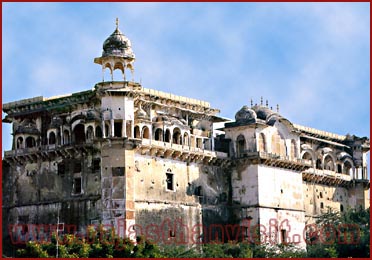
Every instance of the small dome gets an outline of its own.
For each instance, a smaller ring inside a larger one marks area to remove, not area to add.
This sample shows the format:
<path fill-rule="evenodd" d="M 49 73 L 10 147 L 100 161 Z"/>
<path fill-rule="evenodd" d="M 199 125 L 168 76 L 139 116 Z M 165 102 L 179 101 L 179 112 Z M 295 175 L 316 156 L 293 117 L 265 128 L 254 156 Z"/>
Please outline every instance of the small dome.
<path fill-rule="evenodd" d="M 236 122 L 239 123 L 247 123 L 256 122 L 257 116 L 256 112 L 248 107 L 249 106 L 244 106 L 236 113 L 235 118 Z"/>
<path fill-rule="evenodd" d="M 256 112 L 257 116 L 258 119 L 267 120 L 271 115 L 276 114 L 275 112 L 271 110 L 267 107 L 261 106 L 257 106 L 257 105 L 251 108 Z"/>
<path fill-rule="evenodd" d="M 129 39 L 117 28 L 116 29 L 105 41 L 103 45 L 103 50 L 102 57 L 112 56 L 116 56 L 126 58 L 134 59 L 135 57 L 131 47 L 131 43 Z"/>

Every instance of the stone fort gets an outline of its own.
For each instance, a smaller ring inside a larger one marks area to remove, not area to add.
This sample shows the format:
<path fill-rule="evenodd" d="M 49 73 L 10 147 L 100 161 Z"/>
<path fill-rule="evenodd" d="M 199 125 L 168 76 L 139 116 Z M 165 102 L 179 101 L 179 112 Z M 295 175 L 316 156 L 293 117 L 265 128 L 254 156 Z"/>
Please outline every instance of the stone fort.
<path fill-rule="evenodd" d="M 302 235 L 306 224 L 313 223 L 322 214 L 331 210 L 341 212 L 350 208 L 369 208 L 367 168 L 367 155 L 370 147 L 369 138 L 352 135 L 340 135 L 295 124 L 263 103 L 246 105 L 236 112 L 235 122 L 218 116 L 219 110 L 211 107 L 208 102 L 175 95 L 143 87 L 132 79 L 135 57 L 130 41 L 119 29 L 117 24 L 115 31 L 104 41 L 102 55 L 93 61 L 102 68 L 103 79 L 90 90 L 48 98 L 40 96 L 3 104 L 4 122 L 12 124 L 12 150 L 4 152 L 2 164 L 3 195 L 3 241 L 16 236 L 23 239 L 38 235 L 33 231 L 48 232 L 48 226 L 64 223 L 60 232 L 83 232 L 87 226 L 101 224 L 114 227 L 121 236 L 134 236 L 143 233 L 147 227 L 155 227 L 166 241 L 181 239 L 189 243 L 217 238 L 229 240 L 223 226 L 236 223 L 240 228 L 239 239 L 248 239 L 252 233 L 251 225 L 274 228 L 269 232 L 261 232 L 260 240 L 269 237 L 278 243 L 289 241 L 305 247 L 304 239 L 292 235 Z M 114 80 L 114 70 L 120 70 L 122 77 Z M 67 225 L 74 225 L 72 231 L 67 229 Z M 110 78 L 105 78 L 105 73 L 110 71 Z M 223 123 L 224 127 L 216 127 L 216 123 Z M 191 230 L 195 236 L 190 240 Z"/>

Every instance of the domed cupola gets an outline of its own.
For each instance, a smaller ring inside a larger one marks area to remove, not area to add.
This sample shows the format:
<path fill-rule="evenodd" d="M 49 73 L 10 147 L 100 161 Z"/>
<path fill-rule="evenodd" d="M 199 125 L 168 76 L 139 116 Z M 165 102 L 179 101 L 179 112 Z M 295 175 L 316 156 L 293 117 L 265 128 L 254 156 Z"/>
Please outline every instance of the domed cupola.
<path fill-rule="evenodd" d="M 257 118 L 257 115 L 255 111 L 251 109 L 247 106 L 244 106 L 236 113 L 235 118 L 237 124 L 244 124 L 255 123 Z"/>
<path fill-rule="evenodd" d="M 133 80 L 134 69 L 133 64 L 135 60 L 135 56 L 131 47 L 131 43 L 129 39 L 118 29 L 119 23 L 118 19 L 116 19 L 116 28 L 114 32 L 104 41 L 103 45 L 103 49 L 102 56 L 94 59 L 94 62 L 101 65 L 102 67 L 103 76 L 102 80 L 105 81 L 104 74 L 105 70 L 110 69 L 111 81 L 114 81 L 114 77 L 113 71 L 117 69 L 121 70 L 123 78 L 121 79 L 115 79 L 117 81 L 126 81 L 126 69 L 129 69 Z"/>
<path fill-rule="evenodd" d="M 258 120 L 259 119 L 267 121 L 266 120 L 272 115 L 276 113 L 267 107 L 261 105 L 256 105 L 251 108 L 256 112 Z"/>
<path fill-rule="evenodd" d="M 103 45 L 103 50 L 102 57 L 112 56 L 121 57 L 129 59 L 134 59 L 135 57 L 131 47 L 131 43 L 129 39 L 120 31 L 118 27 L 117 27 L 115 31 L 106 39 Z"/>

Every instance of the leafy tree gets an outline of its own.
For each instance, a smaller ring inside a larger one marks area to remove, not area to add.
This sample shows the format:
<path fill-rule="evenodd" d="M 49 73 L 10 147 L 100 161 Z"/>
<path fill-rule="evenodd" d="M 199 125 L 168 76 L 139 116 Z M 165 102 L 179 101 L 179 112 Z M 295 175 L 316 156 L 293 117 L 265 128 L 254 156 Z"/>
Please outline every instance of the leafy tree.
<path fill-rule="evenodd" d="M 318 227 L 317 231 L 310 234 L 308 238 L 308 245 L 307 249 L 309 257 L 340 257 L 344 258 L 349 257 L 370 257 L 370 244 L 369 246 L 370 236 L 369 223 L 370 209 L 365 210 L 361 208 L 355 210 L 351 208 L 342 214 L 330 211 L 319 218 L 316 223 Z"/>

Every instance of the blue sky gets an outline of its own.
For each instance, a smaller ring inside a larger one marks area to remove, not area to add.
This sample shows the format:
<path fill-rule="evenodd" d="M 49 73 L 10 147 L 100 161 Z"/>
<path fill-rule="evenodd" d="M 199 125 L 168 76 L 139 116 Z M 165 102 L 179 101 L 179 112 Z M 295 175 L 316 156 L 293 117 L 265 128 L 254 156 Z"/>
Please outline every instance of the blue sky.
<path fill-rule="evenodd" d="M 212 106 L 221 110 L 220 116 L 234 118 L 235 112 L 252 99 L 259 104 L 261 96 L 269 101 L 269 106 L 280 105 L 280 113 L 294 123 L 340 134 L 352 134 L 369 137 L 370 127 L 370 3 L 364 3 L 3 3 L 2 34 L 2 87 L 3 103 L 41 95 L 47 97 L 90 89 L 102 78 L 101 67 L 93 63 L 93 59 L 101 55 L 103 41 L 115 30 L 115 17 L 120 19 L 120 29 L 131 41 L 136 56 L 135 69 L 135 79 L 145 87 L 208 101 Z M 3 150 L 11 150 L 10 124 L 3 124 Z"/>

